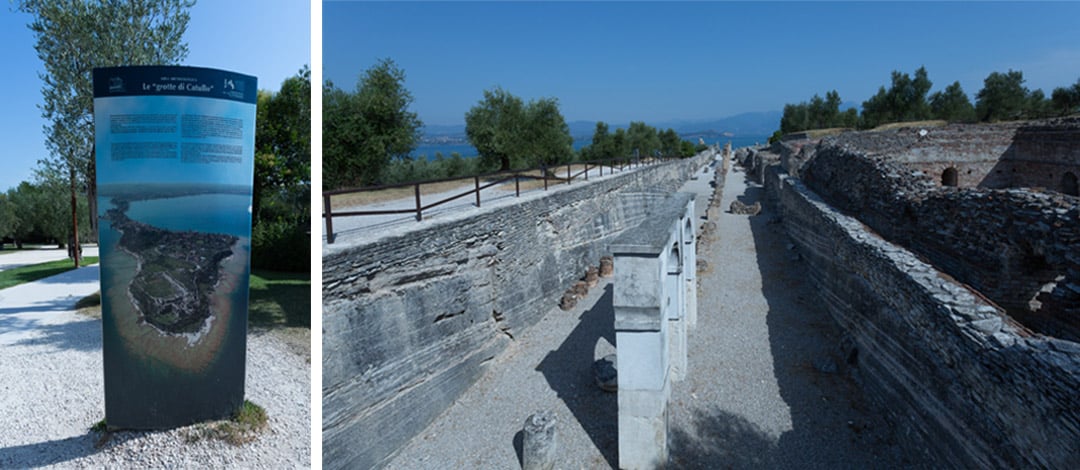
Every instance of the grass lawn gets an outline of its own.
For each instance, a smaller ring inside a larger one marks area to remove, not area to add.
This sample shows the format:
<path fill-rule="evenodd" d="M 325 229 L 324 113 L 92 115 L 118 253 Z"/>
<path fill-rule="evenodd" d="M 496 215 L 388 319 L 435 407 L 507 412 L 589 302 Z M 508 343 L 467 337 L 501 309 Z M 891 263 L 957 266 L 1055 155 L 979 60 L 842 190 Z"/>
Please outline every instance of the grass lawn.
<path fill-rule="evenodd" d="M 4 271 L 0 271 L 0 289 L 2 289 L 56 275 L 74 269 L 74 265 L 73 261 L 69 259 L 55 261 L 32 265 L 24 266 Z M 98 257 L 86 256 L 82 260 L 82 266 L 94 264 L 98 262 Z"/>
<path fill-rule="evenodd" d="M 250 277 L 249 300 L 249 325 L 254 326 L 276 327 L 282 326 L 310 328 L 310 274 L 254 270 Z"/>

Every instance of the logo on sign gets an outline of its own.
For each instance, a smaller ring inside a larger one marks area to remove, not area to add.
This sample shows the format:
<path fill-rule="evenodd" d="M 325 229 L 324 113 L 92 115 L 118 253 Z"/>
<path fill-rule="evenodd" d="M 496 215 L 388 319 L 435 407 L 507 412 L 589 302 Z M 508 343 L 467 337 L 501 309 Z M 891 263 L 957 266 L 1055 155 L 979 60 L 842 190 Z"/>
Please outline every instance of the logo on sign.
<path fill-rule="evenodd" d="M 120 92 L 124 91 L 124 87 L 123 80 L 118 77 L 113 77 L 109 79 L 109 92 Z"/>

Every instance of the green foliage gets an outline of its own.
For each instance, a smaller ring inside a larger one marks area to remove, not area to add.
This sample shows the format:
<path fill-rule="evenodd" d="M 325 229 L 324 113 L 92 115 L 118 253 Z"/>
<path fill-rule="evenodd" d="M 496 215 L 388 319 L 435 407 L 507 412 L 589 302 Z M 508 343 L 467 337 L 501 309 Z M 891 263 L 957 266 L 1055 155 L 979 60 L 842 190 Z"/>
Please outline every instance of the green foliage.
<path fill-rule="evenodd" d="M 478 158 L 463 158 L 460 153 L 452 152 L 450 158 L 437 159 L 428 161 L 426 157 L 422 155 L 418 158 L 407 158 L 392 161 L 383 172 L 383 184 L 393 184 L 418 181 L 436 180 L 450 178 L 466 177 L 490 171 L 490 168 L 483 168 Z"/>
<path fill-rule="evenodd" d="M 8 200 L 8 195 L 4 193 L 0 193 L 0 240 L 6 237 L 13 236 L 20 224 L 20 220 L 16 217 L 16 213 L 14 203 Z"/>
<path fill-rule="evenodd" d="M 479 153 L 479 166 L 486 170 L 503 170 L 527 168 L 568 162 L 572 157 L 572 138 L 567 124 L 558 109 L 558 101 L 553 98 L 543 98 L 525 103 L 519 98 L 500 88 L 484 91 L 484 99 L 468 111 L 465 116 L 467 137 Z"/>
<path fill-rule="evenodd" d="M 783 134 L 813 129 L 818 129 L 842 127 L 854 127 L 857 122 L 857 112 L 853 108 L 841 113 L 839 109 L 842 102 L 837 91 L 827 92 L 824 99 L 815 94 L 810 101 L 797 104 L 786 104 L 782 115 L 780 132 Z"/>
<path fill-rule="evenodd" d="M 660 148 L 661 154 L 666 157 L 672 157 L 679 156 L 681 138 L 679 136 L 672 128 L 669 128 L 659 134 Z"/>
<path fill-rule="evenodd" d="M 626 134 L 626 139 L 630 154 L 639 157 L 644 157 L 655 156 L 661 150 L 661 142 L 656 129 L 647 125 L 643 122 L 632 122 L 630 124 Z"/>
<path fill-rule="evenodd" d="M 985 122 L 993 122 L 1007 120 L 1024 119 L 1029 103 L 1029 90 L 1023 86 L 1024 79 L 1021 71 L 1010 70 L 1006 73 L 992 72 L 984 81 L 984 86 L 976 96 L 976 111 L 978 119 Z"/>
<path fill-rule="evenodd" d="M 190 18 L 188 11 L 194 4 L 194 0 L 134 0 L 124 1 L 21 0 L 17 3 L 19 11 L 32 15 L 34 19 L 28 26 L 34 32 L 36 40 L 35 48 L 44 65 L 42 116 L 48 121 L 46 146 L 52 155 L 52 164 L 45 168 L 62 168 L 61 176 L 79 180 L 78 186 L 85 189 L 92 208 L 96 200 L 96 170 L 93 154 L 94 143 L 92 72 L 95 67 L 179 64 L 188 54 L 187 44 L 181 40 Z M 89 212 L 91 228 L 96 229 L 96 209 Z"/>
<path fill-rule="evenodd" d="M 279 219 L 277 220 L 265 220 L 253 227 L 252 232 L 252 246 L 251 263 L 255 268 L 295 272 L 308 272 L 310 268 L 310 239 L 307 233 L 308 226 L 297 223 L 293 220 Z"/>
<path fill-rule="evenodd" d="M 1051 96 L 1051 108 L 1053 112 L 1060 116 L 1066 116 L 1080 111 L 1080 78 L 1076 83 L 1069 87 L 1059 87 L 1054 89 Z"/>
<path fill-rule="evenodd" d="M 203 439 L 216 439 L 224 441 L 235 446 L 239 446 L 251 442 L 257 438 L 258 434 L 264 431 L 268 425 L 268 416 L 263 408 L 245 399 L 241 406 L 233 415 L 230 420 L 209 423 L 200 425 L 188 433 L 187 438 L 188 442 L 197 442 Z"/>
<path fill-rule="evenodd" d="M 975 108 L 971 103 L 967 95 L 962 89 L 959 81 L 957 81 L 947 87 L 942 91 L 936 92 L 930 96 L 930 105 L 932 117 L 939 120 L 944 120 L 950 122 L 973 122 L 975 119 Z"/>
<path fill-rule="evenodd" d="M 259 90 L 257 111 L 255 145 L 256 151 L 253 193 L 253 213 L 257 222 L 262 216 L 260 210 L 264 194 L 293 190 L 296 186 L 310 186 L 310 94 L 311 90 L 310 71 L 306 65 L 296 75 L 285 80 L 276 94 Z M 306 210 L 310 204 L 306 202 L 293 210 Z"/>
<path fill-rule="evenodd" d="M 1037 89 L 1029 93 L 1027 99 L 1025 117 L 1029 119 L 1039 119 L 1053 116 L 1053 108 L 1051 100 L 1047 98 L 1042 90 Z"/>
<path fill-rule="evenodd" d="M 306 65 L 296 75 L 285 80 L 277 93 L 260 90 L 258 95 L 255 162 L 253 193 L 252 265 L 259 268 L 287 271 L 306 272 L 310 270 L 310 245 L 307 233 L 310 223 L 310 72 Z"/>
<path fill-rule="evenodd" d="M 19 244 L 26 240 L 52 241 L 59 246 L 66 244 L 71 234 L 71 195 L 70 186 L 64 181 L 53 177 L 48 172 L 39 172 L 34 183 L 24 181 L 18 186 L 9 190 L 0 203 L 0 212 L 10 214 L 0 225 L 6 225 L 7 229 L 0 236 L 10 236 Z M 85 199 L 79 198 L 77 202 L 78 214 L 80 218 L 88 216 L 88 208 Z M 91 232 L 88 225 L 80 225 L 80 237 L 84 238 Z"/>
<path fill-rule="evenodd" d="M 682 140 L 676 132 L 670 128 L 664 131 L 660 131 L 642 122 L 631 122 L 628 129 L 617 128 L 613 134 L 609 132 L 609 126 L 605 123 L 598 121 L 591 144 L 582 148 L 582 155 L 584 159 L 592 160 L 618 158 L 636 155 L 640 157 L 655 156 L 678 157 L 683 156 Z"/>
<path fill-rule="evenodd" d="M 695 154 L 695 145 L 688 141 L 684 140 L 680 142 L 680 156 L 684 158 L 690 157 Z"/>
<path fill-rule="evenodd" d="M 615 144 L 612 136 L 609 132 L 609 126 L 605 123 L 599 120 L 596 124 L 591 144 L 582 149 L 584 154 L 585 160 L 594 160 L 592 159 L 603 160 L 617 157 Z"/>
<path fill-rule="evenodd" d="M 375 184 L 383 182 L 383 173 L 393 159 L 404 159 L 415 147 L 420 138 L 422 123 L 415 113 L 407 111 L 414 97 L 404 88 L 405 74 L 391 59 L 383 59 L 362 74 L 355 93 L 350 93 L 337 89 L 328 81 L 324 89 L 323 160 L 324 189 Z"/>
<path fill-rule="evenodd" d="M 862 104 L 863 113 L 861 117 L 860 127 L 871 128 L 887 123 L 926 120 L 931 117 L 931 109 L 926 96 L 932 86 L 924 66 L 916 70 L 914 78 L 905 73 L 897 71 L 892 71 L 892 82 L 888 91 L 883 87 L 872 97 Z"/>
<path fill-rule="evenodd" d="M 781 130 L 777 130 L 769 137 L 768 142 L 770 145 L 781 140 L 784 134 Z"/>

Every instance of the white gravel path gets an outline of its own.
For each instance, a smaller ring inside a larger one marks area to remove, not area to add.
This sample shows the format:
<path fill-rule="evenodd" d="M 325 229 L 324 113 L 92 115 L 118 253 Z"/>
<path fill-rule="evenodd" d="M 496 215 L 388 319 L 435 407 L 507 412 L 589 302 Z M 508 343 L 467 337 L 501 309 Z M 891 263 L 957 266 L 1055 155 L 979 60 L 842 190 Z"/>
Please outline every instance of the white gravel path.
<path fill-rule="evenodd" d="M 31 283 L 0 290 L 0 420 L 0 468 L 44 467 L 49 468 L 295 468 L 310 466 L 310 364 L 271 334 L 249 334 L 245 398 L 266 409 L 270 428 L 253 442 L 239 447 L 213 440 L 186 442 L 191 427 L 157 432 L 117 432 L 98 449 L 95 445 L 101 435 L 88 429 L 104 417 L 104 402 L 100 321 L 73 312 L 73 305 L 79 298 L 98 290 L 98 268 L 92 266 Z"/>
<path fill-rule="evenodd" d="M 8 250 L 0 251 L 0 271 L 12 269 L 17 267 L 54 261 L 68 258 L 67 249 L 47 248 L 31 249 L 14 251 Z M 87 245 L 83 247 L 83 256 L 98 256 L 98 247 L 95 245 Z"/>

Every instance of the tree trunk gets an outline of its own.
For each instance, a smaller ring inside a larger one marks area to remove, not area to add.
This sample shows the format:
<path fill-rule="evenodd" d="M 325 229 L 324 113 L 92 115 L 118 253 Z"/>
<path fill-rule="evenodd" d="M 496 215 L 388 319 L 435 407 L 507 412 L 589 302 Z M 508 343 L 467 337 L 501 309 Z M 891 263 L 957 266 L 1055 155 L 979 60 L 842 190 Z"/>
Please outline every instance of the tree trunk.
<path fill-rule="evenodd" d="M 89 161 L 87 175 L 87 183 L 88 213 L 90 232 L 90 240 L 96 241 L 98 236 L 98 221 L 96 175 L 96 150 L 94 150 L 91 154 Z M 96 143 L 92 148 L 96 149 Z"/>
<path fill-rule="evenodd" d="M 79 245 L 78 233 L 77 210 L 76 187 L 76 176 L 74 166 L 69 166 L 69 171 L 71 194 L 72 228 L 72 257 L 74 261 L 74 267 L 76 268 L 80 267 L 80 258 L 79 254 L 81 250 L 78 249 Z"/>

